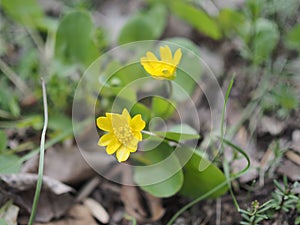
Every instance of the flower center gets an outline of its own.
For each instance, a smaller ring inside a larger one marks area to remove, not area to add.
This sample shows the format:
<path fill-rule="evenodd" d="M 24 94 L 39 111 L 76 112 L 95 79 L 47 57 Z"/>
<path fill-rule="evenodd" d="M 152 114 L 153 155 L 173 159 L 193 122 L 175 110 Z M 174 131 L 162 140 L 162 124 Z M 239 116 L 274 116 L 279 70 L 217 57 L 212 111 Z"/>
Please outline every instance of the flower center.
<path fill-rule="evenodd" d="M 166 68 L 164 68 L 163 67 L 162 72 L 164 75 L 168 75 L 169 74 L 169 70 Z"/>
<path fill-rule="evenodd" d="M 134 136 L 128 124 L 124 124 L 123 126 L 118 126 L 120 127 L 113 128 L 114 132 L 114 133 L 117 138 L 122 144 L 126 146 L 130 145 L 130 144 L 134 138 Z"/>

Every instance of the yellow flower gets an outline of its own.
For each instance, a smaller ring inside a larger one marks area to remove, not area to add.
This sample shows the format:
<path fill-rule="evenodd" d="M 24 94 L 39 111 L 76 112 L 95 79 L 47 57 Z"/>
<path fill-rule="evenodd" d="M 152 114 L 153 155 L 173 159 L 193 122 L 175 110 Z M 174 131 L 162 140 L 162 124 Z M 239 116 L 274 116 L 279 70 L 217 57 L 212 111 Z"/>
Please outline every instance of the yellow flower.
<path fill-rule="evenodd" d="M 153 78 L 161 80 L 164 79 L 174 79 L 176 75 L 176 69 L 181 59 L 182 54 L 180 48 L 176 50 L 175 55 L 174 53 L 174 58 L 172 57 L 172 53 L 169 47 L 170 46 L 165 45 L 165 47 L 160 47 L 160 54 L 161 60 L 158 60 L 155 55 L 151 52 L 146 52 L 146 57 L 142 57 L 140 61 L 145 70 L 150 74 Z"/>
<path fill-rule="evenodd" d="M 96 122 L 98 127 L 103 130 L 108 132 L 101 137 L 98 143 L 98 145 L 102 146 L 106 146 L 106 152 L 111 155 L 116 152 L 116 156 L 119 162 L 122 162 L 127 160 L 131 152 L 136 152 L 137 148 L 138 142 L 142 140 L 142 136 L 141 131 L 145 128 L 145 123 L 142 118 L 140 114 L 135 115 L 132 119 L 126 108 L 122 113 L 123 114 L 107 113 L 105 117 L 98 117 Z"/>

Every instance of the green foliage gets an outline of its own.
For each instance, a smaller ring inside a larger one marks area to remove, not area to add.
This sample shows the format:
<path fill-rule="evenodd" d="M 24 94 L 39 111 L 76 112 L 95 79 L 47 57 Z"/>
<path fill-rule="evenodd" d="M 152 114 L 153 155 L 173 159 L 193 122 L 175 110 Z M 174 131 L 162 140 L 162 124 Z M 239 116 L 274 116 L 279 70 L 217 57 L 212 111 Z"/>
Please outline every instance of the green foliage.
<path fill-rule="evenodd" d="M 4 154 L 0 154 L 0 174 L 4 174 L 17 173 L 19 172 L 21 167 L 21 163 L 18 156 L 13 154 L 7 153 L 2 153 Z"/>
<path fill-rule="evenodd" d="M 186 2 L 180 0 L 176 0 L 172 1 L 168 1 L 170 8 L 175 15 L 184 20 L 201 32 L 210 37 L 217 40 L 221 39 L 222 35 L 221 31 L 218 25 L 213 18 L 212 18 L 204 11 L 198 8 L 196 8 L 190 4 Z"/>
<path fill-rule="evenodd" d="M 195 129 L 186 124 L 179 124 L 181 125 L 176 125 L 172 127 L 171 128 L 168 132 L 161 132 L 157 131 L 154 133 L 160 136 L 160 137 L 164 137 L 166 140 L 170 140 L 175 142 L 179 142 L 189 140 L 196 140 L 200 138 L 200 136 Z"/>
<path fill-rule="evenodd" d="M 138 102 L 134 104 L 130 112 L 131 112 L 132 115 L 141 114 L 143 119 L 144 120 L 148 122 L 149 120 L 150 122 L 151 117 L 151 113 L 148 107 L 145 106 L 145 105 Z"/>
<path fill-rule="evenodd" d="M 168 197 L 173 195 L 177 193 L 181 187 L 183 183 L 183 175 L 180 164 L 176 156 L 172 154 L 173 148 L 166 143 L 162 142 L 162 143 L 152 141 L 148 141 L 148 143 L 144 145 L 144 149 L 152 149 L 147 151 L 143 152 L 143 157 L 146 162 L 143 166 L 139 166 L 135 168 L 134 177 L 136 183 L 144 190 L 150 193 L 155 196 L 160 197 Z M 157 147 L 153 148 L 156 144 L 160 144 Z"/>
<path fill-rule="evenodd" d="M 56 58 L 60 60 L 62 64 L 69 64 L 71 65 L 75 63 L 81 64 L 86 67 L 90 65 L 97 57 L 99 53 L 95 44 L 94 37 L 96 29 L 91 19 L 90 14 L 86 11 L 75 11 L 68 14 L 64 17 L 60 23 L 56 34 L 55 53 Z M 80 28 L 80 31 L 77 29 Z"/>
<path fill-rule="evenodd" d="M 194 91 L 198 81 L 200 80 L 202 72 L 202 62 L 200 58 L 201 56 L 199 49 L 193 42 L 186 38 L 179 37 L 171 38 L 163 40 L 167 42 L 173 43 L 179 47 L 185 48 L 194 54 L 186 54 L 183 58 L 178 67 L 177 72 L 176 78 L 172 84 L 173 92 L 173 96 L 176 101 L 185 101 L 189 99 L 189 97 Z"/>
<path fill-rule="evenodd" d="M 227 180 L 226 178 L 219 168 L 200 155 L 199 151 L 195 150 L 192 156 L 184 167 L 184 182 L 182 188 L 179 192 L 183 195 L 195 198 L 201 196 L 220 184 Z M 212 198 L 216 198 L 226 193 L 228 189 L 227 187 L 223 187 L 215 192 L 208 197 Z M 177 152 L 184 151 L 194 151 L 186 147 L 180 147 L 180 150 Z"/>
<path fill-rule="evenodd" d="M 256 225 L 260 224 L 260 222 L 270 218 L 266 215 L 266 211 L 270 208 L 268 204 L 271 202 L 266 202 L 265 204 L 261 205 L 260 205 L 258 201 L 253 201 L 251 205 L 251 208 L 246 210 L 242 210 L 240 211 L 243 218 L 243 221 L 239 224 L 246 225 Z"/>
<path fill-rule="evenodd" d="M 276 24 L 274 22 L 264 19 L 260 18 L 256 21 L 255 26 L 255 36 L 253 40 L 253 56 L 252 56 L 254 64 L 259 64 L 266 61 L 270 58 L 271 54 L 276 46 L 279 40 L 279 32 Z"/>
<path fill-rule="evenodd" d="M 6 133 L 4 131 L 0 130 L 0 154 L 2 151 L 3 153 L 5 149 L 6 150 L 7 145 L 8 141 Z"/>
<path fill-rule="evenodd" d="M 158 96 L 154 96 L 152 99 L 152 109 L 153 117 L 158 117 L 166 119 L 173 115 L 176 109 L 175 104 L 177 104 L 173 101 L 168 100 Z"/>
<path fill-rule="evenodd" d="M 266 95 L 263 101 L 262 100 L 262 105 L 263 109 L 267 111 L 271 111 L 276 110 L 276 113 L 278 117 L 282 118 L 286 118 L 292 110 L 296 110 L 298 108 L 299 104 L 299 100 L 293 86 L 285 84 L 278 84 L 277 86 L 273 87 L 273 90 L 272 90 L 268 93 Z"/>
<path fill-rule="evenodd" d="M 134 156 L 137 160 L 144 163 L 140 166 L 135 167 L 135 173 L 134 177 L 137 184 L 144 190 L 158 197 L 168 197 L 174 195 L 179 191 L 180 194 L 191 197 L 196 198 L 206 193 L 226 180 L 224 174 L 214 165 L 206 159 L 201 156 L 197 151 L 185 146 L 177 146 L 175 150 L 165 142 L 160 143 L 156 141 L 156 138 L 151 138 L 143 147 L 144 151 L 142 156 Z M 211 194 L 208 198 L 215 198 L 223 194 L 227 191 L 227 187 L 224 187 Z"/>
<path fill-rule="evenodd" d="M 74 3 L 67 2 L 63 3 L 69 13 L 63 7 L 62 18 L 57 25 L 57 19 L 47 17 L 36 0 L 2 0 L 3 12 L 10 17 L 15 24 L 17 32 L 0 38 L 0 45 L 3 43 L 9 47 L 0 47 L 0 56 L 15 70 L 18 77 L 28 85 L 33 94 L 34 100 L 39 100 L 41 96 L 39 76 L 43 74 L 46 78 L 50 112 L 49 125 L 50 132 L 49 143 L 56 143 L 71 135 L 71 123 L 70 114 L 73 95 L 82 73 L 100 54 L 101 50 L 108 46 L 114 46 L 106 38 L 107 32 L 93 24 L 90 12 L 84 10 L 90 4 L 81 1 Z M 277 57 L 274 51 L 284 36 L 283 42 L 288 49 L 300 51 L 300 26 L 292 24 L 289 32 L 285 35 L 284 18 L 282 22 L 276 19 L 285 13 L 285 4 L 292 5 L 291 1 L 277 0 L 262 1 L 248 0 L 242 10 L 222 9 L 217 17 L 213 17 L 190 1 L 176 0 L 152 1 L 143 9 L 131 17 L 122 28 L 118 38 L 118 43 L 123 44 L 141 40 L 160 39 L 166 28 L 168 16 L 175 15 L 209 38 L 220 41 L 225 36 L 233 40 L 239 37 L 241 54 L 245 57 L 250 68 L 255 67 L 253 76 L 262 74 L 262 82 L 267 74 L 281 74 L 286 73 L 273 69 L 273 57 Z M 161 41 L 161 45 L 171 43 L 172 52 L 181 47 L 184 54 L 178 67 L 176 79 L 171 82 L 172 86 L 168 92 L 170 100 L 159 96 L 150 97 L 137 102 L 138 97 L 144 93 L 145 84 L 137 81 L 148 76 L 139 61 L 140 56 L 154 49 L 154 44 L 145 44 L 142 54 L 134 50 L 129 54 L 116 59 L 112 57 L 103 62 L 106 66 L 104 70 L 95 67 L 94 75 L 86 87 L 87 92 L 91 90 L 92 95 L 82 95 L 82 102 L 90 103 L 99 98 L 95 107 L 98 112 L 102 113 L 112 109 L 119 112 L 124 108 L 130 109 L 130 115 L 141 114 L 147 125 L 155 117 L 160 117 L 172 124 L 177 105 L 189 100 L 200 80 L 202 71 L 199 47 L 187 38 L 174 37 Z M 169 197 L 177 193 L 201 200 L 201 196 L 213 198 L 219 197 L 226 192 L 234 175 L 224 174 L 218 167 L 201 155 L 201 151 L 187 146 L 188 141 L 198 141 L 199 133 L 186 124 L 179 124 L 166 131 L 144 132 L 143 137 L 146 143 L 142 143 L 141 152 L 134 155 L 133 159 L 142 166 L 135 168 L 134 179 L 142 189 L 158 197 Z M 38 131 L 42 128 L 42 115 L 36 110 L 41 108 L 29 105 L 30 110 L 21 108 L 22 94 L 10 79 L 0 77 L 0 116 L 6 120 L 0 120 L 0 126 L 8 128 L 25 128 L 32 127 Z M 254 201 L 250 209 L 241 211 L 244 221 L 240 224 L 258 224 L 265 220 L 271 220 L 278 211 L 286 212 L 300 208 L 299 198 L 286 183 L 282 186 L 275 182 L 276 188 L 271 200 L 261 205 Z M 273 112 L 282 117 L 287 117 L 291 111 L 299 108 L 299 101 L 294 86 L 287 85 L 292 82 L 282 82 L 283 78 L 278 80 L 269 78 L 257 88 L 265 88 L 257 101 L 263 111 Z M 17 173 L 25 159 L 6 151 L 7 139 L 5 132 L 0 132 L 0 173 Z M 147 152 L 147 145 L 151 147 L 153 143 L 158 145 Z M 158 89 L 166 87 L 163 83 L 154 87 Z M 16 117 L 21 119 L 17 121 L 6 121 Z M 246 152 L 238 150 L 248 160 Z M 12 21 L 4 22 L 9 28 Z M 300 217 L 296 219 L 295 224 L 300 224 Z M 81 8 L 81 11 L 71 11 L 76 8 Z M 283 155 L 278 149 L 278 157 Z M 224 171 L 231 171 L 224 166 Z M 0 27 L 2 32 L 2 16 Z M 18 54 L 16 61 L 14 54 Z M 216 192 L 210 194 L 211 189 Z"/>
<path fill-rule="evenodd" d="M 285 42 L 288 48 L 293 49 L 298 49 L 296 50 L 300 51 L 300 24 L 297 24 L 288 32 L 286 37 L 285 38 Z"/>
<path fill-rule="evenodd" d="M 113 75 L 110 80 L 117 78 L 119 82 L 118 85 L 119 86 L 125 87 L 126 85 L 131 84 L 138 79 L 144 76 L 146 76 L 146 74 L 140 63 L 135 63 L 125 66 L 123 66 L 117 65 L 116 68 L 120 68 L 120 69 L 116 71 Z M 138 82 L 135 83 L 138 84 Z"/>
<path fill-rule="evenodd" d="M 2 4 L 3 8 L 7 14 L 13 18 L 16 21 L 24 25 L 32 27 L 38 27 L 38 26 L 43 18 L 43 12 L 40 6 L 37 2 L 36 0 L 2 0 Z"/>
<path fill-rule="evenodd" d="M 296 181 L 293 185 L 289 186 L 285 176 L 283 185 L 279 184 L 279 182 L 274 179 L 274 183 L 276 188 L 272 194 L 272 198 L 268 201 L 261 205 L 256 201 L 252 202 L 252 205 L 250 209 L 240 211 L 243 218 L 243 221 L 239 224 L 248 225 L 258 225 L 263 222 L 271 221 L 280 211 L 284 211 L 286 213 L 290 212 L 295 209 L 299 214 L 299 209 L 297 209 L 297 205 L 299 204 L 300 200 L 299 195 L 295 194 L 292 190 L 299 185 Z M 295 224 L 299 223 L 298 222 L 300 217 L 298 216 L 296 219 Z"/>
<path fill-rule="evenodd" d="M 73 95 L 76 84 L 69 79 L 64 77 L 60 77 L 59 75 L 55 74 L 50 77 L 47 84 L 48 86 L 49 101 L 49 105 L 51 106 L 50 110 L 51 114 L 54 111 L 58 112 L 62 111 L 68 107 L 71 103 L 71 101 L 70 96 L 74 96 Z"/>
<path fill-rule="evenodd" d="M 290 110 L 295 109 L 298 107 L 299 103 L 297 97 L 297 95 L 294 90 L 291 86 L 281 85 L 279 85 L 274 91 L 273 93 L 275 98 L 276 103 L 282 107 L 283 109 Z"/>
<path fill-rule="evenodd" d="M 14 117 L 19 117 L 20 115 L 20 108 L 17 96 L 16 95 L 12 88 L 7 84 L 6 80 L 2 78 L 2 79 L 0 78 L 1 83 L 0 84 L 0 108 L 6 112 L 10 115 Z"/>
<path fill-rule="evenodd" d="M 263 1 L 250 0 L 246 1 L 246 12 L 248 16 L 251 20 L 252 21 L 256 21 L 261 14 L 261 11 L 263 7 L 264 3 L 264 1 Z"/>
<path fill-rule="evenodd" d="M 0 218 L 0 225 L 8 225 L 6 222 L 3 218 Z"/>
<path fill-rule="evenodd" d="M 237 34 L 240 30 L 243 25 L 244 27 L 245 21 L 245 17 L 241 12 L 235 11 L 231 9 L 226 9 L 226 8 L 221 10 L 217 18 L 219 24 L 221 28 L 226 35 L 227 36 L 233 36 L 233 31 L 237 32 Z"/>
<path fill-rule="evenodd" d="M 166 25 L 167 14 L 166 8 L 161 4 L 154 4 L 150 9 L 142 12 L 138 12 L 137 14 L 132 16 L 123 27 L 120 32 L 118 40 L 119 44 L 125 44 L 131 42 L 145 40 L 151 40 L 158 39 L 162 34 Z"/>

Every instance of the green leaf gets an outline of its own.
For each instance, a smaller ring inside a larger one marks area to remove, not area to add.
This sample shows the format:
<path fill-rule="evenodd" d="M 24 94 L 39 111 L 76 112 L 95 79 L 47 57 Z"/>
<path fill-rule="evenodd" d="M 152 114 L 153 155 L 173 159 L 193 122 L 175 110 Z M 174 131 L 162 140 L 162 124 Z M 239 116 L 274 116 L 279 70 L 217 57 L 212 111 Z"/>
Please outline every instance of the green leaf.
<path fill-rule="evenodd" d="M 36 0 L 2 0 L 2 5 L 5 12 L 15 20 L 20 23 L 31 27 L 37 27 L 40 22 L 43 18 L 43 12 L 39 4 L 38 4 Z"/>
<path fill-rule="evenodd" d="M 78 63 L 83 65 L 87 67 L 97 58 L 98 54 L 97 48 L 94 41 L 95 28 L 89 13 L 85 11 L 76 11 L 68 14 L 64 17 L 59 25 L 56 36 L 55 51 L 55 56 L 60 60 L 62 64 L 71 64 Z"/>
<path fill-rule="evenodd" d="M 298 49 L 296 50 L 300 51 L 300 24 L 297 24 L 288 32 L 286 37 L 285 38 L 285 44 L 286 44 L 288 48 L 293 49 Z"/>
<path fill-rule="evenodd" d="M 101 90 L 100 95 L 106 97 L 118 97 L 118 100 L 116 101 L 122 101 L 122 100 L 131 102 L 135 102 L 136 100 L 136 93 L 134 90 L 127 88 L 125 92 L 124 88 L 122 87 L 115 87 L 105 86 L 101 88 Z M 126 94 L 125 96 L 124 94 L 126 91 Z M 123 105 L 125 104 L 120 104 Z"/>
<path fill-rule="evenodd" d="M 66 116 L 67 115 L 61 114 L 57 114 L 49 117 L 48 128 L 53 130 L 56 131 L 61 131 L 65 130 L 66 127 L 71 127 L 72 125 L 72 123 L 71 118 Z"/>
<path fill-rule="evenodd" d="M 196 45 L 190 40 L 186 38 L 182 37 L 172 37 L 174 38 L 170 38 L 164 39 L 164 41 L 173 43 L 177 45 L 179 46 L 177 47 L 182 47 L 187 49 L 194 53 L 196 56 L 200 57 L 200 51 L 198 46 Z M 169 46 L 171 47 L 174 52 L 175 50 L 174 46 Z"/>
<path fill-rule="evenodd" d="M 156 4 L 150 8 L 150 10 L 138 13 L 129 19 L 120 32 L 118 40 L 119 44 L 123 44 L 136 41 L 145 40 L 151 40 L 158 39 L 161 35 L 164 30 L 166 23 L 166 17 L 167 13 L 166 8 L 160 4 Z"/>
<path fill-rule="evenodd" d="M 254 63 L 259 64 L 263 62 L 269 58 L 277 44 L 279 40 L 279 33 L 277 25 L 273 22 L 269 20 L 261 18 L 256 21 L 256 34 L 254 38 L 253 45 L 253 59 Z"/>
<path fill-rule="evenodd" d="M 190 140 L 195 140 L 200 138 L 200 136 L 197 131 L 188 125 L 186 124 L 180 124 L 182 125 L 177 125 L 172 127 L 169 132 L 159 132 L 161 131 L 153 132 L 156 134 L 169 140 L 174 140 L 172 141 L 178 142 Z"/>
<path fill-rule="evenodd" d="M 118 40 L 119 45 L 137 41 L 144 40 L 148 40 L 155 39 L 155 36 L 153 32 L 152 33 L 152 28 L 147 19 L 142 16 L 136 16 L 131 19 L 125 24 L 120 33 Z"/>
<path fill-rule="evenodd" d="M 196 86 L 196 82 L 200 79 L 202 72 L 202 62 L 200 59 L 200 53 L 199 49 L 193 42 L 188 39 L 184 38 L 170 38 L 163 41 L 170 42 L 176 44 L 175 46 L 171 45 L 171 48 L 173 52 L 177 49 L 177 45 L 182 48 L 183 56 L 176 73 L 177 73 L 176 78 L 172 83 L 173 89 L 173 96 L 175 100 L 180 101 L 185 101 L 189 99 L 194 90 Z"/>
<path fill-rule="evenodd" d="M 0 174 L 4 174 L 17 173 L 19 172 L 21 167 L 21 163 L 18 156 L 11 154 L 1 154 L 0 157 Z"/>
<path fill-rule="evenodd" d="M 174 101 L 168 100 L 164 98 L 158 96 L 154 96 L 152 99 L 152 109 L 153 117 L 158 117 L 166 119 L 173 115 L 176 109 L 175 104 L 176 104 Z"/>
<path fill-rule="evenodd" d="M 297 108 L 299 104 L 299 99 L 298 101 L 297 95 L 294 90 L 290 87 L 282 84 L 282 85 L 277 86 L 273 91 L 273 95 L 277 104 L 278 104 L 282 107 L 287 110 L 292 110 Z"/>
<path fill-rule="evenodd" d="M 137 63 L 135 63 L 121 67 L 120 65 L 119 68 L 120 68 L 112 77 L 112 79 L 116 77 L 119 78 L 120 82 L 120 86 L 125 86 L 129 84 L 130 84 L 132 88 L 132 83 L 133 83 L 137 84 L 135 86 L 139 85 L 137 80 L 142 77 L 147 76 L 146 72 L 145 71 L 139 62 Z"/>
<path fill-rule="evenodd" d="M 198 8 L 196 8 L 190 4 L 186 2 L 178 0 L 172 0 L 174 1 L 169 1 L 171 9 L 175 15 L 184 20 L 201 32 L 202 32 L 208 36 L 216 40 L 218 40 L 222 38 L 222 34 L 220 29 L 214 19 L 209 16 L 202 10 Z"/>
<path fill-rule="evenodd" d="M 159 4 L 154 4 L 150 9 L 147 14 L 147 18 L 152 28 L 152 30 L 156 38 L 159 38 L 162 34 L 165 28 L 167 21 L 167 11 L 166 7 L 162 4 L 161 4 L 157 3 Z"/>
<path fill-rule="evenodd" d="M 195 150 L 192 155 L 192 156 L 189 160 L 185 165 L 183 169 L 184 173 L 184 182 L 182 187 L 180 191 L 180 194 L 191 197 L 196 198 L 206 193 L 217 186 L 226 181 L 226 178 L 222 171 L 211 162 L 201 156 L 197 150 Z M 180 154 L 185 154 L 189 151 L 190 152 L 194 150 L 182 145 L 178 151 L 178 158 L 183 159 L 184 157 Z M 216 198 L 222 195 L 227 191 L 227 187 L 223 187 L 225 188 L 220 189 L 210 196 L 210 198 Z"/>
<path fill-rule="evenodd" d="M 143 120 L 147 122 L 149 121 L 151 117 L 151 113 L 148 107 L 147 107 L 143 104 L 138 102 L 134 104 L 130 111 L 130 114 L 134 116 L 134 115 L 141 114 Z"/>
<path fill-rule="evenodd" d="M 20 108 L 17 97 L 16 96 L 14 93 L 13 89 L 11 88 L 5 80 L 0 80 L 0 108 L 7 111 L 14 117 L 16 117 L 20 116 Z"/>
<path fill-rule="evenodd" d="M 142 156 L 144 161 L 147 162 L 144 166 L 139 166 L 135 167 L 134 174 L 134 179 L 137 184 L 144 190 L 157 197 L 169 197 L 177 193 L 180 189 L 182 185 L 183 181 L 183 175 L 180 164 L 175 154 L 172 154 L 173 150 L 167 143 L 162 143 L 156 147 L 152 148 L 151 145 L 157 145 L 157 142 L 149 141 L 144 149 L 151 148 L 151 150 L 143 152 Z"/>
<path fill-rule="evenodd" d="M 38 130 L 42 129 L 43 125 L 43 119 L 41 115 L 30 115 L 21 120 L 12 122 L 12 125 L 18 128 L 25 128 L 32 127 L 37 130 Z"/>
<path fill-rule="evenodd" d="M 6 221 L 2 218 L 0 218 L 0 225 L 7 225 Z"/>
<path fill-rule="evenodd" d="M 0 152 L 4 152 L 2 151 L 6 150 L 8 141 L 6 133 L 4 131 L 0 130 Z"/>
<path fill-rule="evenodd" d="M 222 9 L 219 14 L 217 18 L 221 28 L 226 34 L 230 35 L 232 31 L 239 31 L 240 27 L 243 26 L 244 22 L 245 22 L 245 18 L 243 14 L 239 12 L 235 11 L 231 9 Z"/>
<path fill-rule="evenodd" d="M 261 14 L 261 10 L 263 7 L 264 2 L 263 1 L 251 0 L 247 0 L 246 3 L 246 13 L 247 13 L 249 17 L 250 15 L 250 20 L 254 21 L 257 20 L 257 19 L 260 15 Z"/>

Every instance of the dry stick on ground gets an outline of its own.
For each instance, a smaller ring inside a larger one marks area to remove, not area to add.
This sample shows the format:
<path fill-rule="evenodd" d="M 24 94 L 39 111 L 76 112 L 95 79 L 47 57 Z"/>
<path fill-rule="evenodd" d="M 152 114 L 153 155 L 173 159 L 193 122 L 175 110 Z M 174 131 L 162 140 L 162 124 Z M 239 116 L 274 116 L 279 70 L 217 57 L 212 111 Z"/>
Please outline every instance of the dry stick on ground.
<path fill-rule="evenodd" d="M 0 69 L 14 85 L 22 92 L 23 96 L 26 96 L 31 95 L 31 92 L 29 88 L 26 84 L 7 64 L 0 58 Z"/>

